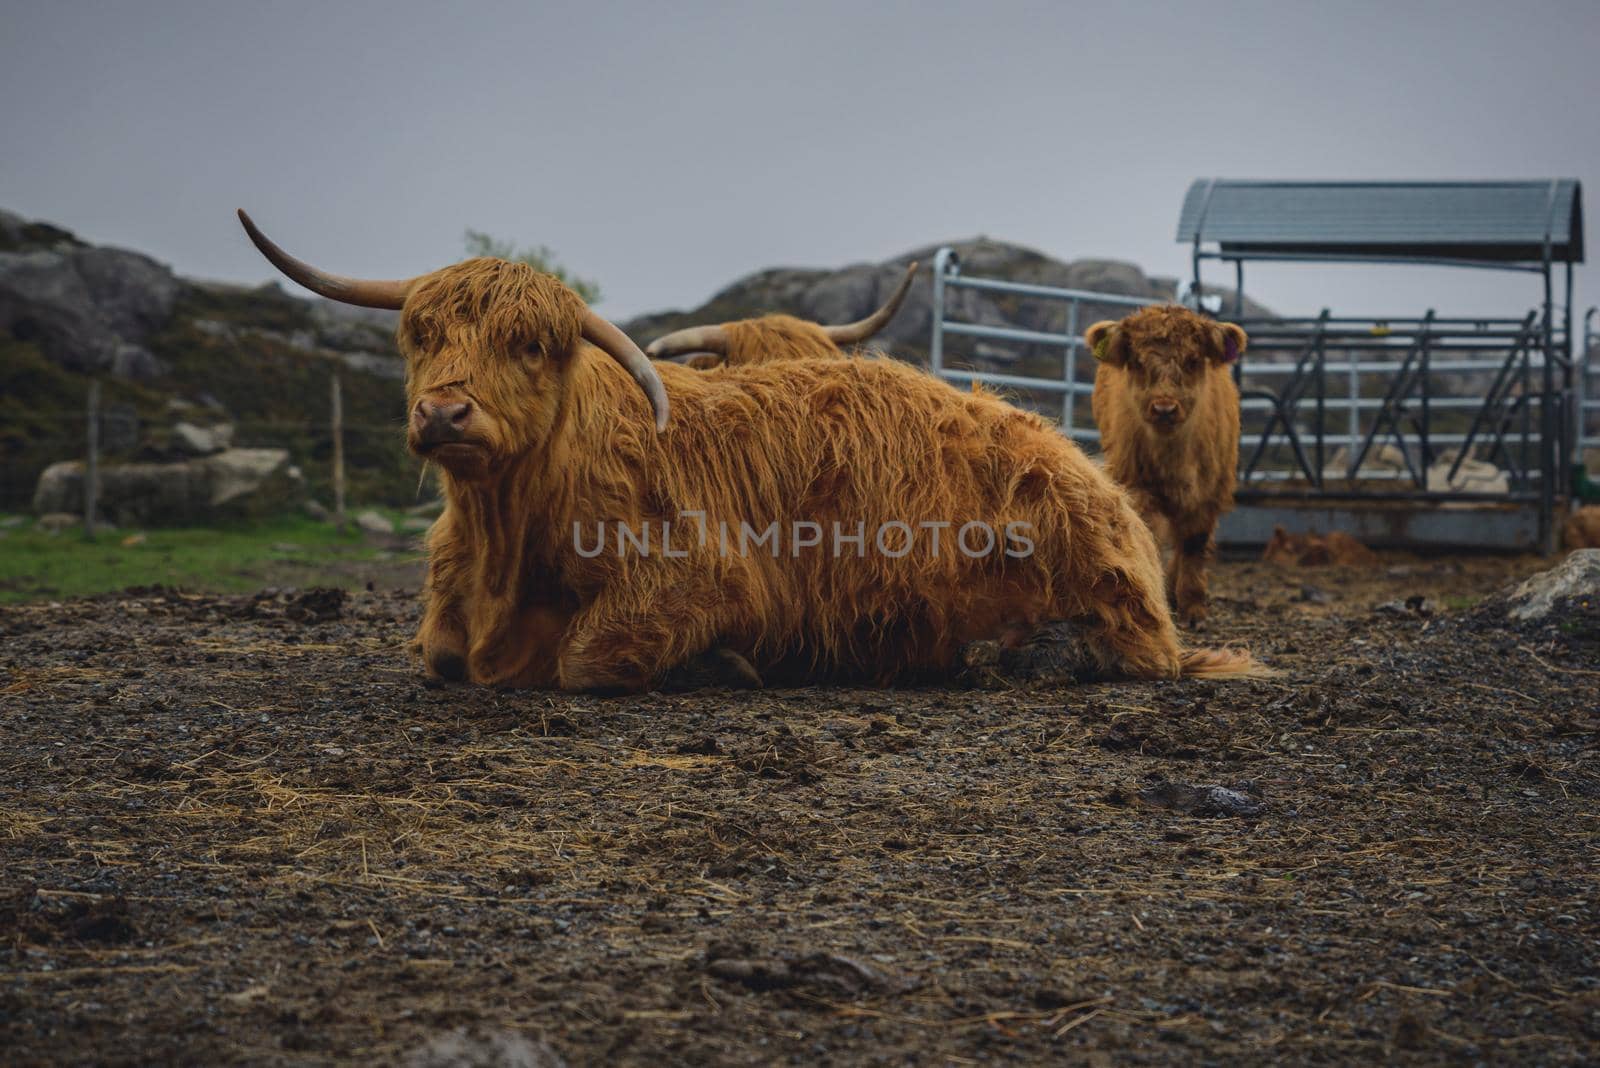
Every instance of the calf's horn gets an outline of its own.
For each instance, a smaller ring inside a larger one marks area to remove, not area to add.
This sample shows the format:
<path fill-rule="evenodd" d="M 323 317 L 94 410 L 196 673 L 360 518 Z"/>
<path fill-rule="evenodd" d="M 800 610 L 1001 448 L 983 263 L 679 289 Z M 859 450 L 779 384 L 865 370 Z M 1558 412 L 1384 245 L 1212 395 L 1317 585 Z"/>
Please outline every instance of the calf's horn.
<path fill-rule="evenodd" d="M 263 235 L 243 209 L 238 209 L 238 216 L 250 239 L 262 254 L 285 275 L 311 291 L 335 301 L 367 307 L 397 310 L 402 308 L 411 280 L 365 280 L 349 278 L 324 272 L 290 255 Z"/>
<path fill-rule="evenodd" d="M 836 344 L 842 345 L 864 341 L 882 330 L 893 317 L 909 290 L 918 266 L 918 262 L 914 261 L 908 265 L 905 275 L 896 290 L 884 304 L 869 316 L 853 323 L 826 327 L 827 336 Z"/>

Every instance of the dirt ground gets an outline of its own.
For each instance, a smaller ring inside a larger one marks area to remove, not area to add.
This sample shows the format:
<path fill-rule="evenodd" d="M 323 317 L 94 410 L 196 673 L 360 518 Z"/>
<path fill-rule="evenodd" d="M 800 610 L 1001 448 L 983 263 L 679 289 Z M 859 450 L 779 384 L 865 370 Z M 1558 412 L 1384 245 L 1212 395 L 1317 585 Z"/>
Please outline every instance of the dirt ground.
<path fill-rule="evenodd" d="M 1377 1060 L 1571 1064 L 1600 1060 L 1600 924 L 1595 847 L 1600 799 L 1600 605 L 1570 604 L 1550 622 L 1515 629 L 1482 597 L 1547 564 L 1534 558 L 1388 558 L 1373 572 L 1222 564 L 1210 639 L 1242 639 L 1284 674 L 1269 681 L 670 693 L 618 699 L 501 692 L 425 683 L 402 649 L 417 616 L 413 597 L 391 591 L 218 597 L 158 591 L 0 610 L 0 1055 L 6 1063 L 393 1063 L 460 1027 L 501 1050 L 498 1063 L 1039 1063 L 1342 1063 Z M 439 1047 L 416 1063 L 450 1063 Z"/>

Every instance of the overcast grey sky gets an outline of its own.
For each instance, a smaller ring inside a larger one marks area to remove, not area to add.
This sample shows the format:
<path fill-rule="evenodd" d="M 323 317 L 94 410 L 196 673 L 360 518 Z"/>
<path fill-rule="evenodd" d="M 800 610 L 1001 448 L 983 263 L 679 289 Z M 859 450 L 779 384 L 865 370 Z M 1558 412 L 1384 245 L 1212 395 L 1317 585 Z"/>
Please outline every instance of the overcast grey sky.
<path fill-rule="evenodd" d="M 460 257 L 465 226 L 553 248 L 574 271 L 602 281 L 609 316 L 697 304 L 735 277 L 764 266 L 840 266 L 981 233 L 1060 256 L 1129 259 L 1154 274 L 1185 275 L 1188 259 L 1173 237 L 1182 196 L 1193 177 L 1414 178 L 1579 177 L 1594 191 L 1600 173 L 1600 4 L 1597 0 L 1102 3 L 912 2 L 701 3 L 303 2 L 6 0 L 0 28 L 0 207 L 67 226 L 89 240 L 146 251 L 188 275 L 250 282 L 272 277 L 231 216 L 242 205 L 287 248 L 335 272 L 390 277 L 423 272 Z M 1530 277 L 1278 266 L 1253 271 L 1247 289 L 1278 311 L 1408 314 L 1431 302 L 1445 312 L 1521 312 L 1538 298 Z M 1580 271 L 1579 309 L 1600 300 L 1600 273 Z"/>

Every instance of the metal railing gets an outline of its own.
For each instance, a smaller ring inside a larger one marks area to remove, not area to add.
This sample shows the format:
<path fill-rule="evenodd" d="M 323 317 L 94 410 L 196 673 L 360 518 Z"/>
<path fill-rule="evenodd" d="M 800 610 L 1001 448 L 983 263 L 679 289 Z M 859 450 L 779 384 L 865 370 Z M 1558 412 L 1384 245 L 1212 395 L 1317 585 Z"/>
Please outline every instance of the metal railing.
<path fill-rule="evenodd" d="M 1275 480 L 1297 483 L 1315 492 L 1354 495 L 1348 483 L 1392 481 L 1427 497 L 1536 500 L 1551 469 L 1544 459 L 1544 327 L 1533 312 L 1521 319 L 1449 319 L 1431 313 L 1416 319 L 1334 318 L 1326 312 L 1314 319 L 1239 320 L 1252 340 L 1240 370 L 1246 412 L 1253 406 L 1271 413 L 1257 434 L 1244 434 L 1241 477 L 1246 485 Z M 1507 476 L 1506 489 L 1487 494 L 1454 487 L 1463 466 L 1477 451 Z M 1251 388 L 1255 382 L 1273 382 L 1275 388 Z M 1549 402 L 1559 409 L 1562 400 L 1557 390 Z M 1384 464 L 1371 464 L 1384 445 Z"/>
<path fill-rule="evenodd" d="M 1093 374 L 1088 381 L 1080 381 L 1078 355 L 1085 346 L 1081 332 L 1090 324 L 1083 313 L 1085 305 L 1104 306 L 1109 314 L 1119 317 L 1141 307 L 1161 302 L 1153 299 L 962 276 L 957 252 L 946 246 L 936 252 L 933 270 L 933 322 L 929 364 L 934 373 L 957 383 L 977 382 L 1011 389 L 1061 394 L 1060 424 L 1075 440 L 1097 442 L 1099 435 L 1092 425 L 1084 428 L 1076 410 L 1078 398 L 1093 394 Z M 1049 378 L 947 366 L 945 356 L 945 336 L 1039 345 L 1061 350 L 1061 376 Z M 966 291 L 1065 304 L 1065 329 L 1061 332 L 1031 330 L 950 320 L 951 291 Z"/>
<path fill-rule="evenodd" d="M 1341 318 L 1324 311 L 1314 318 L 1239 319 L 1251 341 L 1237 368 L 1242 414 L 1240 495 L 1514 502 L 1538 507 L 1542 529 L 1548 530 L 1555 496 L 1566 493 L 1563 473 L 1570 448 L 1600 435 L 1564 433 L 1572 414 L 1600 413 L 1600 379 L 1590 376 L 1583 408 L 1576 407 L 1574 366 L 1565 358 L 1566 336 L 1533 311 L 1519 319 L 1445 318 L 1430 312 L 1414 319 Z M 1062 394 L 1060 421 L 1065 432 L 1085 446 L 1099 441 L 1092 422 L 1075 411 L 1075 399 L 1093 393 L 1093 370 L 1080 382 L 1078 356 L 1086 306 L 1097 306 L 1114 318 L 1154 300 L 963 276 L 954 250 L 944 248 L 935 255 L 931 363 L 933 372 L 958 383 L 977 381 L 1014 390 Z M 981 339 L 1060 349 L 1061 377 L 1015 374 L 952 362 L 949 338 Z M 1065 332 L 1038 331 L 960 321 L 975 316 L 977 305 L 959 308 L 958 291 L 1067 304 Z M 1463 485 L 1462 468 L 1473 459 L 1489 461 L 1503 477 L 1487 489 Z M 1585 320 L 1587 348 L 1599 343 L 1593 311 Z"/>
<path fill-rule="evenodd" d="M 1574 391 L 1575 463 L 1582 464 L 1587 450 L 1600 450 L 1600 322 L 1596 321 L 1600 313 L 1600 307 L 1590 307 L 1584 315 L 1582 346 L 1575 355 Z"/>

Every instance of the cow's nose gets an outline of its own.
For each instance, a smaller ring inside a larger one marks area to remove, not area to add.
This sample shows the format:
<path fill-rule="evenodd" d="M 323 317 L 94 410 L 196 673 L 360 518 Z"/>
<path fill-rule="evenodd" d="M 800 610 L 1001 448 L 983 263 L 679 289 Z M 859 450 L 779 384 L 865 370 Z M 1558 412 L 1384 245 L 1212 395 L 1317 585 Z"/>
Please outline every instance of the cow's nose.
<path fill-rule="evenodd" d="M 1157 400 L 1151 402 L 1149 410 L 1152 418 L 1162 421 L 1170 421 L 1176 418 L 1179 409 L 1177 402 L 1165 400 Z"/>
<path fill-rule="evenodd" d="M 439 443 L 461 440 L 470 421 L 472 407 L 469 402 L 452 402 L 438 403 L 425 399 L 418 401 L 412 413 L 412 421 L 420 439 L 426 443 Z"/>

